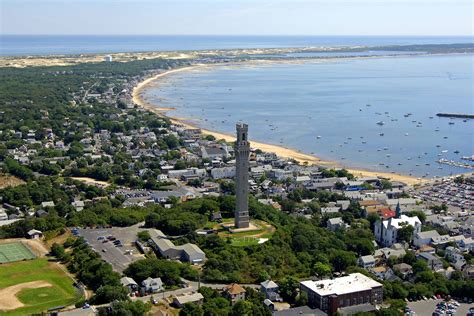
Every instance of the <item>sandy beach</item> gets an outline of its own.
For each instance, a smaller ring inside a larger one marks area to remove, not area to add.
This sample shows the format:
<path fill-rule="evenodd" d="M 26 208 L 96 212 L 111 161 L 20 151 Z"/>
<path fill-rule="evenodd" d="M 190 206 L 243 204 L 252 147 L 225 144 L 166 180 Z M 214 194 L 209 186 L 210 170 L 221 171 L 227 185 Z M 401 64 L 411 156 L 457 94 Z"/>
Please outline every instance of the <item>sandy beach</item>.
<path fill-rule="evenodd" d="M 211 135 L 218 139 L 223 139 L 228 142 L 235 142 L 235 137 L 231 135 L 208 130 L 195 126 L 187 121 L 169 116 L 165 112 L 174 108 L 164 107 L 146 102 L 142 96 L 143 90 L 153 82 L 170 74 L 192 70 L 204 67 L 211 67 L 208 65 L 199 64 L 196 65 L 170 70 L 146 79 L 138 84 L 134 89 L 132 93 L 133 102 L 139 106 L 158 115 L 168 117 L 173 123 L 180 124 L 189 128 L 200 128 L 204 135 Z M 293 159 L 303 164 L 323 166 L 327 167 L 342 168 L 344 166 L 336 162 L 323 160 L 315 156 L 299 152 L 299 151 L 281 146 L 263 143 L 261 142 L 251 141 L 252 148 L 259 149 L 263 151 L 276 153 L 280 157 Z M 394 173 L 386 173 L 361 169 L 345 168 L 357 177 L 380 177 L 405 183 L 409 185 L 422 184 L 429 181 L 428 179 L 422 179 L 406 175 Z"/>

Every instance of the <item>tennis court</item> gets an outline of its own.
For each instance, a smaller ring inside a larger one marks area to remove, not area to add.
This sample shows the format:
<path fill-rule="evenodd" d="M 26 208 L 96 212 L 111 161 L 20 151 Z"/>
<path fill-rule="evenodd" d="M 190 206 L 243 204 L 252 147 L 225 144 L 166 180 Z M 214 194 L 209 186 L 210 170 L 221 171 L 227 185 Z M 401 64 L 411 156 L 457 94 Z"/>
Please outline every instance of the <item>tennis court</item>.
<path fill-rule="evenodd" d="M 0 244 L 0 264 L 3 263 L 14 262 L 23 260 L 27 260 L 37 258 L 33 253 L 27 246 L 20 242 L 15 243 L 10 243 Z"/>

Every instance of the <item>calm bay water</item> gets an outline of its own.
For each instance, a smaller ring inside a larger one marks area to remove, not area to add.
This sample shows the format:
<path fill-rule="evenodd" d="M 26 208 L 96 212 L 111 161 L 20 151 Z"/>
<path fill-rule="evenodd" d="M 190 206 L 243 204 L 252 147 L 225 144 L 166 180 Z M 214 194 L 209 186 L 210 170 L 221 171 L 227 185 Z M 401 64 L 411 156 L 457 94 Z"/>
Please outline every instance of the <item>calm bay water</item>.
<path fill-rule="evenodd" d="M 173 74 L 145 92 L 145 99 L 160 106 L 173 106 L 177 109 L 168 113 L 172 116 L 185 118 L 204 128 L 234 134 L 235 122 L 242 121 L 249 124 L 250 139 L 284 146 L 316 155 L 324 159 L 335 160 L 346 166 L 431 177 L 465 172 L 470 170 L 435 163 L 440 157 L 459 161 L 460 157 L 474 154 L 474 120 L 451 119 L 435 117 L 437 112 L 451 112 L 474 113 L 474 55 L 451 55 L 341 60 L 325 62 L 311 62 L 300 64 L 274 64 L 258 66 L 220 66 L 183 73 Z M 385 125 L 378 125 L 381 120 Z"/>
<path fill-rule="evenodd" d="M 231 36 L 163 35 L 118 35 L 114 36 L 106 35 L 0 35 L 0 56 L 44 55 L 59 54 L 113 53 L 122 52 L 193 50 L 220 49 L 261 48 L 301 47 L 320 46 L 350 46 L 354 45 L 373 46 L 421 44 L 437 44 L 470 43 L 474 42 L 474 37 L 468 36 L 447 37 L 443 36 L 306 36 Z"/>

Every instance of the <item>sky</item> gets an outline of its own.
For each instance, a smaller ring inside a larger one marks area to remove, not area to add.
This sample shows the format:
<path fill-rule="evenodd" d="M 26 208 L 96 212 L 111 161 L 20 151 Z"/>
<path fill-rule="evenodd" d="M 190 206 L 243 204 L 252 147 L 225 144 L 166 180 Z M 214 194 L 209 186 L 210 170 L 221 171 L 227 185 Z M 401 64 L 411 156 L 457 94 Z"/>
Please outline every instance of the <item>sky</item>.
<path fill-rule="evenodd" d="M 234 35 L 434 35 L 474 35 L 474 0 L 61 0 L 0 0 L 1 34 L 83 34 L 132 35 L 136 34 L 151 35 L 165 34 Z"/>

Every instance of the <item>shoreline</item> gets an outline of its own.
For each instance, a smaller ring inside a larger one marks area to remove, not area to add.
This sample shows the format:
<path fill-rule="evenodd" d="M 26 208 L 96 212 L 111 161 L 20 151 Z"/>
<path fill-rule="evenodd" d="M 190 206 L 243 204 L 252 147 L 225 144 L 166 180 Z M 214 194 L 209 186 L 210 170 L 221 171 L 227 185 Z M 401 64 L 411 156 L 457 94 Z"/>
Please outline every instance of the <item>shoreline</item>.
<path fill-rule="evenodd" d="M 293 159 L 302 164 L 314 165 L 323 167 L 336 168 L 344 168 L 357 177 L 378 177 L 406 183 L 408 185 L 425 184 L 435 179 L 423 179 L 412 176 L 405 175 L 397 173 L 380 172 L 359 168 L 346 167 L 335 161 L 323 160 L 314 155 L 306 154 L 297 150 L 278 145 L 274 145 L 251 140 L 251 147 L 266 152 L 274 152 L 278 157 Z M 215 131 L 204 129 L 190 123 L 185 120 L 169 116 L 165 112 L 175 109 L 172 107 L 161 107 L 158 105 L 152 104 L 146 101 L 141 94 L 145 88 L 153 82 L 170 74 L 206 67 L 217 66 L 214 64 L 210 65 L 204 64 L 197 64 L 195 65 L 169 70 L 150 77 L 138 83 L 134 88 L 132 92 L 132 99 L 133 103 L 143 108 L 160 116 L 170 119 L 174 124 L 178 124 L 188 128 L 196 128 L 200 129 L 203 135 L 211 135 L 218 139 L 223 139 L 227 142 L 231 142 L 235 141 L 235 136 Z M 241 64 L 249 64 L 244 62 L 221 65 L 228 66 L 237 66 Z M 263 64 L 271 63 L 275 61 L 263 61 Z M 278 64 L 285 61 L 276 61 Z"/>

